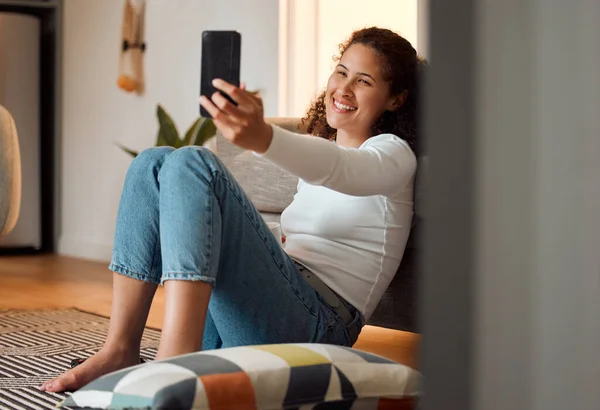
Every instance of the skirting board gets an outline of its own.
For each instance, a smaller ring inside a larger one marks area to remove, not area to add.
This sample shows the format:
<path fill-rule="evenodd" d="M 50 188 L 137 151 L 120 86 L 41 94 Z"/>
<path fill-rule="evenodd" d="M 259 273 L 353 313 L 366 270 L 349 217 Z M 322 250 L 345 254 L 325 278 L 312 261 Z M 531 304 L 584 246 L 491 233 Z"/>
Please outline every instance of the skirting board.
<path fill-rule="evenodd" d="M 111 243 L 99 243 L 90 241 L 89 238 L 85 238 L 73 236 L 61 236 L 58 243 L 58 254 L 60 255 L 85 259 L 103 262 L 107 262 L 111 260 L 113 244 Z"/>

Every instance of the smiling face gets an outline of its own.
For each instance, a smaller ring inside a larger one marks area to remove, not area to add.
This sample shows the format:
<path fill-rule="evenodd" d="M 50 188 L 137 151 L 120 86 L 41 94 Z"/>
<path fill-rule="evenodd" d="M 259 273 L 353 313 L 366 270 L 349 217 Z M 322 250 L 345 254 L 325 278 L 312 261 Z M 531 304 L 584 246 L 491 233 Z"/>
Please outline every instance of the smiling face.
<path fill-rule="evenodd" d="M 390 95 L 390 83 L 383 78 L 381 66 L 381 59 L 373 49 L 362 44 L 353 44 L 343 54 L 337 66 L 328 81 L 325 99 L 327 122 L 332 128 L 337 129 L 338 137 L 343 134 L 352 138 L 365 140 L 371 136 L 372 127 L 385 111 L 397 109 L 400 105 L 398 97 Z"/>

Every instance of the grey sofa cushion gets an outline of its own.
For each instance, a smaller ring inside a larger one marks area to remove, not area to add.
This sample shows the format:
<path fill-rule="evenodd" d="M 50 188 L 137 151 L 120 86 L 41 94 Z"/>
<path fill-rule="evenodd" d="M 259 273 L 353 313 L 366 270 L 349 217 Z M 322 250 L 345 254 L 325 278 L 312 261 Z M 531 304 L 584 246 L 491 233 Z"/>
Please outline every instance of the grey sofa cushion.
<path fill-rule="evenodd" d="M 281 213 L 292 201 L 297 188 L 298 178 L 266 160 L 256 156 L 251 151 L 243 150 L 226 140 L 221 134 L 217 133 L 215 140 L 216 153 L 236 179 L 258 210 L 263 213 Z M 281 127 L 298 132 L 302 132 L 296 128 L 299 120 L 291 118 L 278 118 L 276 119 L 268 119 L 269 122 Z"/>
<path fill-rule="evenodd" d="M 258 157 L 251 152 L 239 149 L 219 134 L 216 135 L 216 150 L 219 157 L 241 186 L 258 210 L 262 212 L 280 213 L 292 202 L 297 186 L 298 178 L 264 159 Z"/>

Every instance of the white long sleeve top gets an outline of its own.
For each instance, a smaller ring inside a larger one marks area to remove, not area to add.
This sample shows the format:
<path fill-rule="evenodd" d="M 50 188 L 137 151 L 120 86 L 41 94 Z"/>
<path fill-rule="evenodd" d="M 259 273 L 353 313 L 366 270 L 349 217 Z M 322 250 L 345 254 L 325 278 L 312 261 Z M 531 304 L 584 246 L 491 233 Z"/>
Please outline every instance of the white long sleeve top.
<path fill-rule="evenodd" d="M 327 285 L 359 310 L 368 320 L 394 276 L 402 259 L 410 230 L 413 211 L 413 195 L 416 157 L 406 142 L 393 134 L 381 134 L 368 139 L 358 148 L 345 148 L 325 139 L 298 134 L 273 125 L 273 139 L 267 151 L 259 155 L 300 178 L 293 202 L 281 214 L 281 229 L 286 238 L 286 251 L 290 257 L 305 265 Z"/>

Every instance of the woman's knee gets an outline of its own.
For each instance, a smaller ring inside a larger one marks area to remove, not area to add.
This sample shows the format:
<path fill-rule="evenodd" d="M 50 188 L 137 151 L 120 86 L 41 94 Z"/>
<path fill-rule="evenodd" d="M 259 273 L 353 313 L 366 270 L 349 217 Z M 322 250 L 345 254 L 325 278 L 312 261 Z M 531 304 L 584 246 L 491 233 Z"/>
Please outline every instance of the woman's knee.
<path fill-rule="evenodd" d="M 130 166 L 130 167 L 135 168 L 151 168 L 158 167 L 160 168 L 165 161 L 167 157 L 175 151 L 175 149 L 171 147 L 164 146 L 162 147 L 157 147 L 146 149 L 140 152 L 134 159 Z"/>
<path fill-rule="evenodd" d="M 165 160 L 174 150 L 172 147 L 158 147 L 144 150 L 135 157 L 128 169 L 126 179 L 126 184 L 136 184 L 142 181 L 150 180 L 151 181 L 156 179 Z"/>
<path fill-rule="evenodd" d="M 161 170 L 161 178 L 171 175 L 176 177 L 179 173 L 191 170 L 198 172 L 206 171 L 210 173 L 220 170 L 221 166 L 221 162 L 215 154 L 207 148 L 199 146 L 186 146 L 173 151 L 166 160 Z"/>

